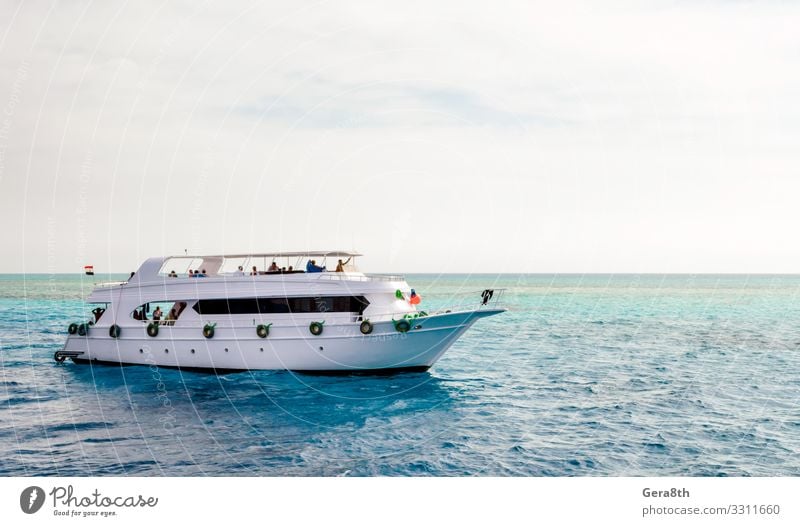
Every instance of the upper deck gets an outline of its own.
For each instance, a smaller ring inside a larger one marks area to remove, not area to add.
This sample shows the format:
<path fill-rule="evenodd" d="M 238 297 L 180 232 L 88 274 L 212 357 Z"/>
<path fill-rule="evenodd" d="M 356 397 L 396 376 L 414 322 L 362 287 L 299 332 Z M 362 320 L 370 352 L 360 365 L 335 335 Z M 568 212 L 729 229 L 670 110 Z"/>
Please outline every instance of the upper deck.
<path fill-rule="evenodd" d="M 200 296 L 204 297 L 275 292 L 286 294 L 306 294 L 310 292 L 331 292 L 343 289 L 369 291 L 391 291 L 408 288 L 403 275 L 366 275 L 356 268 L 355 259 L 360 253 L 341 251 L 309 251 L 222 255 L 187 255 L 150 258 L 144 262 L 128 281 L 100 285 L 90 296 L 89 301 L 107 301 L 114 295 L 113 291 L 123 289 L 123 295 L 147 294 L 148 289 L 157 289 L 162 296 L 166 287 L 174 294 Z M 306 271 L 307 265 L 315 262 L 315 268 Z"/>
<path fill-rule="evenodd" d="M 146 283 L 166 277 L 173 278 L 202 279 L 220 277 L 225 277 L 335 272 L 351 274 L 359 274 L 354 260 L 362 254 L 346 251 L 306 251 L 302 252 L 286 252 L 216 255 L 186 255 L 151 258 L 145 261 L 131 277 L 129 283 Z"/>

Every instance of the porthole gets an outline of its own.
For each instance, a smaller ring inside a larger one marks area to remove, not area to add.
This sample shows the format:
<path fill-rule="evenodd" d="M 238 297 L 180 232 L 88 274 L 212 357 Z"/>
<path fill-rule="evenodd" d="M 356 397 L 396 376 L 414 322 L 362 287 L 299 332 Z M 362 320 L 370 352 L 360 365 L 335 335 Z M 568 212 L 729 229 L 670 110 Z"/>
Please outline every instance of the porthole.
<path fill-rule="evenodd" d="M 195 349 L 191 349 L 191 354 L 195 354 Z"/>

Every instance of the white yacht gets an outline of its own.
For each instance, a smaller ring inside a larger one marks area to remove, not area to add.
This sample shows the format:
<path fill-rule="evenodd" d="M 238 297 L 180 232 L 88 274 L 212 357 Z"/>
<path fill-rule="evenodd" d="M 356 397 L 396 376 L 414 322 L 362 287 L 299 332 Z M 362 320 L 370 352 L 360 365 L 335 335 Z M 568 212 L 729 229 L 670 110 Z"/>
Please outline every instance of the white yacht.
<path fill-rule="evenodd" d="M 57 361 L 153 365 L 220 372 L 261 369 L 312 372 L 382 372 L 399 370 L 426 371 L 476 320 L 505 311 L 497 306 L 502 289 L 476 291 L 468 304 L 425 311 L 419 297 L 402 276 L 364 274 L 356 270 L 357 253 L 336 251 L 198 256 L 157 257 L 146 260 L 128 281 L 97 285 L 87 300 L 92 308 L 91 319 L 71 324 L 64 348 L 54 354 Z M 292 262 L 303 267 L 296 271 Z"/>

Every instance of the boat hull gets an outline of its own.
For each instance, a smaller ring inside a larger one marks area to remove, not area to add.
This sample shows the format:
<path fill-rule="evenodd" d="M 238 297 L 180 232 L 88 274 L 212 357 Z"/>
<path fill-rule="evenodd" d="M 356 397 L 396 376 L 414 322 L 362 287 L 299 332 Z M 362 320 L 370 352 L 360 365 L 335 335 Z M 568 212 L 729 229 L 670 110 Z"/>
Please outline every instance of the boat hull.
<path fill-rule="evenodd" d="M 221 372 L 251 370 L 288 370 L 313 373 L 377 373 L 409 370 L 424 371 L 433 365 L 456 340 L 478 319 L 500 313 L 504 309 L 479 309 L 472 311 L 456 312 L 412 319 L 409 332 L 398 332 L 392 321 L 376 322 L 371 334 L 361 335 L 358 323 L 326 325 L 319 336 L 311 335 L 307 326 L 273 326 L 266 338 L 259 338 L 254 327 L 217 327 L 213 338 L 203 338 L 199 328 L 161 326 L 157 337 L 148 337 L 144 326 L 123 327 L 119 338 L 112 338 L 100 328 L 92 328 L 86 336 L 70 335 L 63 349 L 77 363 L 89 362 L 156 366 Z"/>

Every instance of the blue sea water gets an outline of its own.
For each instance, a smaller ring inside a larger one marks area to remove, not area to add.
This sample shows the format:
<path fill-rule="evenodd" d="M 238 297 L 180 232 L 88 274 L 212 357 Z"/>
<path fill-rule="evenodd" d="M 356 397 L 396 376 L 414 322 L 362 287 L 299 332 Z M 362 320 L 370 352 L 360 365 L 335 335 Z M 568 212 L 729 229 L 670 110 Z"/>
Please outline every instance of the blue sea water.
<path fill-rule="evenodd" d="M 408 280 L 424 298 L 423 306 L 455 300 L 455 292 L 505 287 L 507 313 L 477 322 L 429 372 L 379 377 L 323 377 L 264 371 L 219 376 L 147 367 L 56 365 L 51 355 L 62 346 L 68 323 L 85 315 L 83 300 L 91 288 L 91 278 L 60 275 L 0 275 L 0 475 L 180 475 L 359 476 L 370 475 L 501 476 L 672 475 L 727 476 L 800 475 L 800 276 L 622 275 L 409 275 Z"/>

